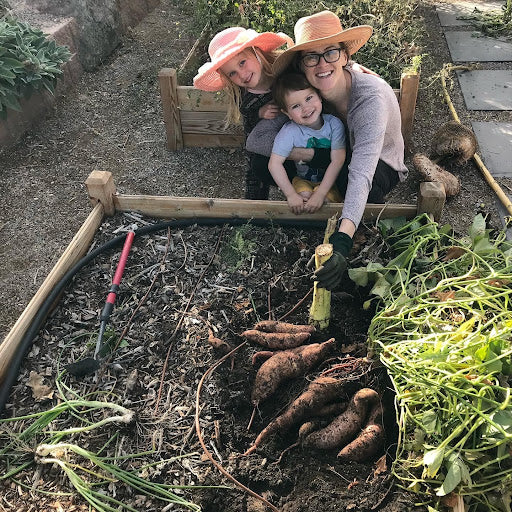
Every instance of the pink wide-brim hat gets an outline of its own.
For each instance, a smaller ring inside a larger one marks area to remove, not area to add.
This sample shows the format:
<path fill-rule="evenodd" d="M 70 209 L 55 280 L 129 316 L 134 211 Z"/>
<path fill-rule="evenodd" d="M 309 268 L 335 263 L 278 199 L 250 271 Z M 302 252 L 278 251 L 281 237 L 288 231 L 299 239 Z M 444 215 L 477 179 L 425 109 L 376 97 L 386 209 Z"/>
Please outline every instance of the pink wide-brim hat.
<path fill-rule="evenodd" d="M 343 30 L 340 20 L 333 12 L 327 10 L 313 15 L 301 18 L 297 21 L 294 28 L 295 44 L 284 51 L 275 61 L 273 67 L 273 73 L 276 76 L 283 72 L 289 65 L 297 52 L 302 51 L 312 50 L 321 46 L 326 46 L 332 43 L 339 43 L 343 42 L 349 53 L 351 55 L 361 48 L 369 39 L 373 30 L 371 26 L 367 25 L 362 25 Z"/>
<path fill-rule="evenodd" d="M 207 91 L 218 91 L 226 87 L 218 70 L 223 65 L 243 50 L 249 47 L 258 47 L 261 51 L 266 52 L 273 51 L 285 44 L 293 44 L 292 38 L 283 33 L 273 33 L 269 32 L 259 33 L 254 30 L 240 27 L 232 27 L 222 31 L 214 36 L 209 45 L 208 51 L 211 61 L 206 63 L 200 67 L 197 74 L 194 78 L 193 83 L 196 88 Z"/>

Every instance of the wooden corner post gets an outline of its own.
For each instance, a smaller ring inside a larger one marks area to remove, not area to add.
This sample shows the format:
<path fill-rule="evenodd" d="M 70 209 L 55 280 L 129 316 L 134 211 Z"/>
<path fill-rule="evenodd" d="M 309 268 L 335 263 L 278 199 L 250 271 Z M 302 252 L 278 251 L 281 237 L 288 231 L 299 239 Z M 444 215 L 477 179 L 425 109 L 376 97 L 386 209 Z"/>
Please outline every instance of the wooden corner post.
<path fill-rule="evenodd" d="M 400 87 L 400 97 L 399 101 L 401 116 L 402 132 L 406 148 L 410 148 L 410 144 L 412 135 L 415 109 L 419 85 L 419 74 L 415 72 L 402 73 Z"/>
<path fill-rule="evenodd" d="M 114 197 L 116 193 L 116 189 L 112 177 L 112 173 L 105 171 L 93 170 L 85 182 L 87 189 L 89 198 L 94 207 L 97 203 L 101 203 L 104 209 L 104 214 L 108 216 L 113 216 L 115 213 Z"/>
<path fill-rule="evenodd" d="M 440 221 L 441 214 L 445 203 L 446 197 L 444 186 L 437 182 L 422 182 L 420 185 L 420 192 L 418 197 L 417 212 L 418 214 L 425 213 L 431 214 L 436 222 Z"/>
<path fill-rule="evenodd" d="M 165 68 L 160 71 L 158 76 L 159 80 L 160 90 L 164 121 L 166 131 L 167 145 L 168 149 L 174 151 L 183 148 L 183 136 L 181 128 L 181 121 L 180 112 L 178 107 L 177 86 L 177 79 L 176 70 L 171 68 Z"/>

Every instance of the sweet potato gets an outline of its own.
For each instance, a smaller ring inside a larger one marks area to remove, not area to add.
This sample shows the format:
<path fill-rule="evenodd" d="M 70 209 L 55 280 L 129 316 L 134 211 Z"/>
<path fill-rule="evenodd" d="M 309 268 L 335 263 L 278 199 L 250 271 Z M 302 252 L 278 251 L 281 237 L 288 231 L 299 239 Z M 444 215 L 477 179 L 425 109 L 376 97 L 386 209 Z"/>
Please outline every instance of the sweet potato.
<path fill-rule="evenodd" d="M 384 431 L 382 426 L 374 423 L 369 423 L 354 440 L 345 446 L 337 455 L 341 460 L 347 460 L 359 462 L 365 461 L 372 457 L 382 448 L 384 440 Z"/>
<path fill-rule="evenodd" d="M 323 343 L 318 343 L 307 345 L 276 353 L 275 355 L 263 363 L 256 375 L 252 393 L 252 403 L 256 406 L 273 394 L 284 381 L 304 375 L 309 369 L 326 357 L 329 352 L 336 342 L 333 338 Z"/>
<path fill-rule="evenodd" d="M 416 169 L 424 181 L 441 183 L 445 189 L 446 196 L 449 197 L 456 195 L 460 192 L 460 182 L 459 178 L 444 169 L 430 160 L 425 154 L 418 153 L 413 156 L 413 164 Z"/>
<path fill-rule="evenodd" d="M 283 434 L 291 428 L 294 424 L 298 424 L 306 417 L 320 415 L 334 414 L 333 408 L 341 406 L 339 402 L 334 404 L 324 405 L 339 398 L 344 385 L 343 381 L 330 377 L 320 377 L 311 382 L 306 390 L 293 401 L 281 415 L 276 418 L 260 432 L 253 444 L 246 452 L 246 454 L 252 453 L 260 446 L 271 436 L 279 432 Z"/>
<path fill-rule="evenodd" d="M 362 462 L 374 456 L 382 447 L 384 440 L 384 431 L 382 426 L 383 418 L 383 409 L 381 403 L 375 403 L 369 414 L 366 425 L 353 441 L 348 444 L 338 453 L 338 457 L 343 460 Z"/>
<path fill-rule="evenodd" d="M 277 349 L 286 349 L 298 347 L 308 340 L 311 334 L 307 332 L 290 333 L 274 332 L 265 332 L 253 329 L 244 331 L 241 335 L 248 340 L 268 348 Z"/>
<path fill-rule="evenodd" d="M 356 393 L 352 398 L 346 410 L 338 416 L 328 425 L 324 428 L 314 432 L 306 437 L 303 443 L 305 447 L 327 450 L 342 446 L 349 442 L 365 424 L 368 412 L 379 400 L 379 396 L 374 390 L 367 388 L 363 388 Z"/>
<path fill-rule="evenodd" d="M 265 332 L 272 333 L 307 333 L 311 333 L 315 332 L 314 326 L 310 325 L 297 325 L 289 323 L 269 320 L 264 320 L 266 321 L 261 321 L 256 324 L 253 329 Z"/>

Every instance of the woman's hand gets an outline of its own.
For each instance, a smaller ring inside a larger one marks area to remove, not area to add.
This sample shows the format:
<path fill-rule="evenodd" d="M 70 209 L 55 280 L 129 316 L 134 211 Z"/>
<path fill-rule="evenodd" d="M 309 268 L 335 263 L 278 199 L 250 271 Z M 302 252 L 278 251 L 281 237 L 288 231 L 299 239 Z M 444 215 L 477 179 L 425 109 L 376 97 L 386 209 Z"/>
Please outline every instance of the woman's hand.
<path fill-rule="evenodd" d="M 287 196 L 287 201 L 288 205 L 293 213 L 297 215 L 303 213 L 304 209 L 304 198 L 299 194 L 295 192 L 291 193 Z"/>
<path fill-rule="evenodd" d="M 259 109 L 259 118 L 264 119 L 273 119 L 277 117 L 279 115 L 280 111 L 279 107 L 274 103 L 271 102 L 266 104 Z"/>
<path fill-rule="evenodd" d="M 308 213 L 313 213 L 320 209 L 323 205 L 325 201 L 325 195 L 318 190 L 316 190 L 306 202 L 304 206 L 304 211 Z"/>

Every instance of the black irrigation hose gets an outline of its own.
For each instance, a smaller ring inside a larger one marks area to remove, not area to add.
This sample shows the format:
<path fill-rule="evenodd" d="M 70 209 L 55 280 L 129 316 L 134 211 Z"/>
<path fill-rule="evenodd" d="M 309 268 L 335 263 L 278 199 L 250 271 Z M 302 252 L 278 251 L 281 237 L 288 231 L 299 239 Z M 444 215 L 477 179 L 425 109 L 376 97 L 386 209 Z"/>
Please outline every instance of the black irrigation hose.
<path fill-rule="evenodd" d="M 11 390 L 18 376 L 21 364 L 33 341 L 45 321 L 51 307 L 60 294 L 74 276 L 79 271 L 96 257 L 122 244 L 126 238 L 126 233 L 109 241 L 87 254 L 68 271 L 55 286 L 42 304 L 19 344 L 13 356 L 0 389 L 0 416 L 3 415 Z M 167 221 L 153 224 L 135 230 L 135 237 L 147 235 L 172 227 L 185 227 L 193 225 L 210 226 L 226 224 L 235 226 L 249 223 L 254 225 L 267 227 L 273 225 L 277 225 L 285 227 L 312 228 L 320 228 L 325 226 L 325 221 L 318 221 L 262 219 L 250 219 L 236 218 L 230 219 L 208 218 L 184 219 Z"/>

